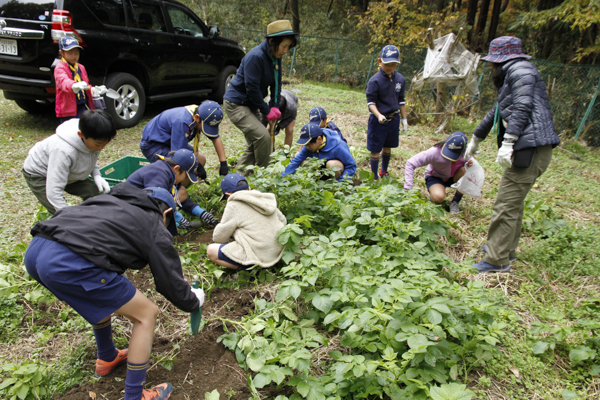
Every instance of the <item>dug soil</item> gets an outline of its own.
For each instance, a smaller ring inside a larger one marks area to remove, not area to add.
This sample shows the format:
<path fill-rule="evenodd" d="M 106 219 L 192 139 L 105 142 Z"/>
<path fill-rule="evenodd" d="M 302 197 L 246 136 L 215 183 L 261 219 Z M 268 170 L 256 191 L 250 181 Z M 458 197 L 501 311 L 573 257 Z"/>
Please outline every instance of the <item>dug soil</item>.
<path fill-rule="evenodd" d="M 238 320 L 255 308 L 253 300 L 257 294 L 256 289 L 232 289 L 214 288 L 210 293 L 210 298 L 203 307 L 202 318 L 209 321 L 197 335 L 190 335 L 187 331 L 188 316 L 171 305 L 164 297 L 155 293 L 153 278 L 148 267 L 143 270 L 126 274 L 132 283 L 158 305 L 160 311 L 153 346 L 150 365 L 146 378 L 146 388 L 165 382 L 170 382 L 173 386 L 172 400 L 204 399 L 206 393 L 218 389 L 222 399 L 247 400 L 251 395 L 248 388 L 247 377 L 251 371 L 246 371 L 238 365 L 235 355 L 221 343 L 217 343 L 218 337 L 225 333 L 222 322 L 218 318 Z M 79 386 L 70 389 L 63 395 L 55 394 L 53 399 L 70 400 L 97 399 L 117 400 L 123 398 L 126 370 L 126 366 L 121 366 L 108 377 L 94 379 Z M 195 233 L 191 231 L 183 239 L 189 243 L 211 243 L 212 232 Z M 85 368 L 93 371 L 96 357 L 95 346 L 91 346 Z M 275 387 L 261 389 L 262 398 L 275 398 L 279 393 Z M 113 328 L 118 321 L 113 316 Z"/>

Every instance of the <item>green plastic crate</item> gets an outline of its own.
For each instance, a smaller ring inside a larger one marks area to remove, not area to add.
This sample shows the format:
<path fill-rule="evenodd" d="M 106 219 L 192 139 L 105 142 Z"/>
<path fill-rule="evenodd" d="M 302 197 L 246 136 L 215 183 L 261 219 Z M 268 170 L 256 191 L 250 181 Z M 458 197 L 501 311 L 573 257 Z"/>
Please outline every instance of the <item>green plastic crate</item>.
<path fill-rule="evenodd" d="M 100 169 L 101 176 L 106 179 L 110 186 L 112 187 L 117 184 L 125 181 L 133 172 L 150 163 L 147 159 L 142 157 L 127 156 L 115 161 Z"/>

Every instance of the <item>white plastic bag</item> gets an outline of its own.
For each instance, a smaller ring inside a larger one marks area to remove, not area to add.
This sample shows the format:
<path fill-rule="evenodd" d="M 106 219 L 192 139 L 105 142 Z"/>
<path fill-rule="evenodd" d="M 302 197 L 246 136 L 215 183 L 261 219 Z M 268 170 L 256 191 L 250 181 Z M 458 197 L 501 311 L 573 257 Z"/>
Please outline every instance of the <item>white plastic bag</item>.
<path fill-rule="evenodd" d="M 460 192 L 474 198 L 481 198 L 481 189 L 483 185 L 485 177 L 484 170 L 476 160 L 472 157 L 473 165 L 469 167 L 465 164 L 466 171 L 463 177 L 459 179 L 460 180 L 451 186 L 456 189 Z"/>

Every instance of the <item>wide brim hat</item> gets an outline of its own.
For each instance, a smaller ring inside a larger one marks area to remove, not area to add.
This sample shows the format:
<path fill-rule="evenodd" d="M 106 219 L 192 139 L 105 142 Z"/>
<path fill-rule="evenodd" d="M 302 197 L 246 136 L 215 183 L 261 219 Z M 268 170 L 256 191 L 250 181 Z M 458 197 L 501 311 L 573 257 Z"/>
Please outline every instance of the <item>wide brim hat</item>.
<path fill-rule="evenodd" d="M 202 121 L 201 127 L 203 132 L 210 138 L 215 138 L 219 136 L 219 124 L 222 122 L 224 115 L 223 111 L 221 107 L 217 102 L 213 101 L 204 101 L 198 108 L 197 113 Z"/>
<path fill-rule="evenodd" d="M 163 188 L 155 187 L 149 187 L 142 190 L 153 198 L 161 201 L 165 203 L 168 207 L 172 209 L 171 214 L 171 219 L 167 228 L 173 237 L 178 234 L 175 218 L 175 214 L 177 207 L 174 199 L 171 193 L 167 190 Z"/>
<path fill-rule="evenodd" d="M 224 200 L 226 197 L 226 193 L 233 193 L 240 190 L 246 190 L 249 188 L 249 184 L 246 178 L 242 175 L 238 173 L 229 173 L 221 180 L 220 186 L 222 191 L 222 195 L 220 201 Z"/>
<path fill-rule="evenodd" d="M 323 131 L 321 127 L 315 122 L 310 122 L 312 123 L 307 124 L 302 127 L 300 137 L 296 143 L 299 145 L 305 145 L 312 139 L 323 135 Z"/>
<path fill-rule="evenodd" d="M 509 60 L 519 58 L 531 58 L 532 56 L 522 53 L 522 43 L 520 38 L 509 36 L 503 36 L 495 39 L 490 43 L 488 55 L 481 58 L 481 60 L 494 63 L 502 63 Z"/>
<path fill-rule="evenodd" d="M 466 135 L 462 132 L 455 132 L 448 136 L 448 137 L 444 143 L 441 152 L 442 157 L 453 162 L 457 161 L 463 153 L 467 144 L 467 139 Z"/>
<path fill-rule="evenodd" d="M 289 20 L 278 20 L 271 23 L 267 26 L 267 33 L 264 37 L 269 38 L 281 36 L 298 35 L 298 33 L 294 32 L 291 24 Z"/>

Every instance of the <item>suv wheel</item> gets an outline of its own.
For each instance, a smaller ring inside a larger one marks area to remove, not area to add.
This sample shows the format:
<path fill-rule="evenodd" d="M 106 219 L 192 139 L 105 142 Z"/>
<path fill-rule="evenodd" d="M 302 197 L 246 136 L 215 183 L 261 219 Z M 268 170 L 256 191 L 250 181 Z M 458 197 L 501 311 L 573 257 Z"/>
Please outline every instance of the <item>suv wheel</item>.
<path fill-rule="evenodd" d="M 106 110 L 112 117 L 117 129 L 133 127 L 139 122 L 143 115 L 146 103 L 145 92 L 139 80 L 133 75 L 126 73 L 115 73 L 108 76 L 105 84 L 107 88 L 111 88 L 119 92 L 120 98 L 116 99 L 105 98 Z"/>
<path fill-rule="evenodd" d="M 54 111 L 53 103 L 41 101 L 26 99 L 14 99 L 15 103 L 22 109 L 31 114 L 37 115 L 49 113 Z"/>
<path fill-rule="evenodd" d="M 237 68 L 233 66 L 226 66 L 222 72 L 218 89 L 215 95 L 215 101 L 216 101 L 222 104 L 224 95 L 229 85 L 235 76 L 237 71 Z"/>

